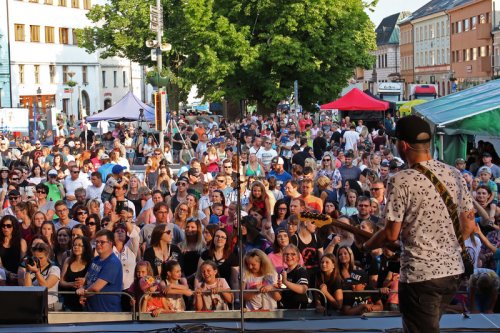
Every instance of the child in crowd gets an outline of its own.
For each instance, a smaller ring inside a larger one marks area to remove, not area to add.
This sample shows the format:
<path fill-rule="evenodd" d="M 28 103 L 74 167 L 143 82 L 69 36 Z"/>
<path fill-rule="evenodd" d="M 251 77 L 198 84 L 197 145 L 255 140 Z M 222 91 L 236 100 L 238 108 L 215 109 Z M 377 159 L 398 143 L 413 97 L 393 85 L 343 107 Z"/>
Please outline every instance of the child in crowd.
<path fill-rule="evenodd" d="M 224 208 L 223 204 L 219 203 L 214 203 L 212 206 L 212 214 L 210 215 L 209 224 L 217 224 L 217 226 L 220 222 L 220 218 L 224 215 Z"/>
<path fill-rule="evenodd" d="M 105 186 L 101 195 L 101 201 L 104 203 L 110 200 L 112 196 L 115 187 L 120 187 L 124 186 L 128 184 L 128 178 L 124 176 L 124 172 L 127 168 L 117 164 L 113 166 L 112 172 L 108 177 L 105 182 Z"/>
<path fill-rule="evenodd" d="M 168 302 L 166 298 L 161 295 L 157 294 L 152 294 L 157 291 L 158 287 L 158 281 L 154 277 L 150 276 L 145 276 L 140 279 L 140 287 L 142 292 L 146 294 L 143 298 L 143 301 L 141 305 L 141 312 L 144 313 L 150 312 L 153 317 L 157 317 L 159 314 L 169 312 L 173 310 L 172 305 Z"/>
<path fill-rule="evenodd" d="M 245 305 L 248 310 L 273 310 L 277 308 L 277 301 L 281 300 L 281 293 L 272 290 L 280 287 L 277 284 L 278 276 L 274 267 L 267 255 L 262 251 L 257 248 L 246 253 L 244 260 L 244 265 L 243 278 L 245 289 L 256 289 L 260 292 L 248 292 L 244 294 Z"/>
<path fill-rule="evenodd" d="M 127 291 L 130 294 L 134 296 L 134 298 L 131 302 L 134 304 L 138 304 L 139 301 L 144 294 L 141 289 L 140 285 L 140 281 L 142 277 L 148 276 L 152 276 L 153 274 L 152 268 L 150 263 L 146 261 L 140 261 L 136 263 L 135 272 L 135 277 L 134 281 Z"/>
<path fill-rule="evenodd" d="M 175 260 L 170 260 L 164 264 L 164 268 L 162 270 L 162 279 L 161 286 L 163 289 L 166 296 L 168 302 L 171 306 L 172 311 L 180 312 L 186 310 L 186 308 L 183 296 L 192 296 L 193 292 L 189 288 L 187 285 L 181 284 L 182 273 L 180 264 Z"/>
<path fill-rule="evenodd" d="M 217 266 L 213 261 L 207 260 L 202 263 L 198 269 L 197 276 L 195 283 L 195 292 L 194 305 L 196 311 L 205 311 L 228 310 L 228 304 L 232 302 L 234 298 L 232 292 L 227 292 L 230 288 L 227 282 L 224 278 L 217 278 L 218 272 Z"/>

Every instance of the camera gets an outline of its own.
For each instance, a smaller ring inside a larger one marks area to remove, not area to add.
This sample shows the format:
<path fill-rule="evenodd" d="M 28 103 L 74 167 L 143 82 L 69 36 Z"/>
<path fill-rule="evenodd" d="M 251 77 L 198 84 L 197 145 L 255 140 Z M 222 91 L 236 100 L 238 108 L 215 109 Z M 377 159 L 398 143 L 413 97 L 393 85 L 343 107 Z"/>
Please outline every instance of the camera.
<path fill-rule="evenodd" d="M 27 265 L 38 267 L 40 267 L 40 261 L 37 257 L 33 256 L 28 256 L 26 260 Z"/>

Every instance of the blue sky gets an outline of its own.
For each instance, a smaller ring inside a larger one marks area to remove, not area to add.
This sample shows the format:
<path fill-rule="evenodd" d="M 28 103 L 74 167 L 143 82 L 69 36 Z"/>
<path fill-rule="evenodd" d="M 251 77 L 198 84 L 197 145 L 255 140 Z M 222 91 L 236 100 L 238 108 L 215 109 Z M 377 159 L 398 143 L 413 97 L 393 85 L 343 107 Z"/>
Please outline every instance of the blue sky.
<path fill-rule="evenodd" d="M 383 18 L 402 11 L 408 11 L 413 12 L 427 3 L 431 0 L 410 0 L 412 1 L 404 0 L 379 0 L 378 4 L 374 12 L 368 12 L 368 14 L 377 27 Z"/>

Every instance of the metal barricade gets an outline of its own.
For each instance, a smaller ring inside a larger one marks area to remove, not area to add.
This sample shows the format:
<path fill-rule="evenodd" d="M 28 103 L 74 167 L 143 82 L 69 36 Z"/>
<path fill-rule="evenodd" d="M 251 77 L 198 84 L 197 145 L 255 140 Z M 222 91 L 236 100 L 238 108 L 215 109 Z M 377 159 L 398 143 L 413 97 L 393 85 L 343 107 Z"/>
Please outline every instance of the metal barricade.
<path fill-rule="evenodd" d="M 156 320 L 163 320 L 168 321 L 190 319 L 191 315 L 196 314 L 197 319 L 201 319 L 200 314 L 203 318 L 216 319 L 235 319 L 240 318 L 240 311 L 234 308 L 234 298 L 230 310 L 212 310 L 194 311 L 172 312 L 166 313 L 169 315 L 156 317 Z M 261 318 L 264 316 L 268 318 L 282 318 L 276 315 L 278 314 L 292 310 L 283 309 L 281 310 L 245 310 L 245 317 Z M 329 302 L 321 290 L 314 288 L 308 288 L 307 292 L 317 292 L 323 299 L 325 305 Z M 144 313 L 139 310 L 136 318 L 140 321 L 144 319 L 142 315 L 147 314 L 147 320 L 155 320 L 155 317 L 151 317 L 150 313 Z M 160 292 L 156 292 L 152 293 L 146 293 L 139 299 L 139 309 L 146 295 L 156 295 L 163 294 Z M 243 293 L 260 293 L 260 291 L 256 289 L 245 289 Z M 241 292 L 239 289 L 233 289 L 231 290 L 225 290 L 220 292 L 228 292 L 237 294 Z M 284 288 L 282 289 L 274 289 L 268 292 L 282 292 L 288 289 Z M 300 312 L 314 310 L 316 309 L 301 309 Z M 203 294 L 210 294 L 212 291 L 204 291 Z M 240 300 L 240 306 L 244 306 L 244 301 Z M 326 305 L 323 316 L 327 316 Z M 256 316 L 252 315 L 252 313 L 257 313 L 260 315 Z"/>
<path fill-rule="evenodd" d="M 135 306 L 132 306 L 132 312 L 116 312 L 112 313 L 106 312 L 91 312 L 85 311 L 81 312 L 61 311 L 49 311 L 49 323 L 52 316 L 54 323 L 86 322 L 80 319 L 85 317 L 89 317 L 89 322 L 97 322 L 96 317 L 102 317 L 103 321 L 110 321 L 137 320 L 137 311 L 135 310 Z M 136 299 L 128 293 L 122 291 L 120 292 L 88 292 L 84 295 L 124 295 L 130 299 L 132 304 Z M 64 295 L 77 295 L 76 292 L 70 291 L 49 291 L 48 293 L 55 296 Z M 67 318 L 61 318 L 63 317 L 69 317 Z"/>

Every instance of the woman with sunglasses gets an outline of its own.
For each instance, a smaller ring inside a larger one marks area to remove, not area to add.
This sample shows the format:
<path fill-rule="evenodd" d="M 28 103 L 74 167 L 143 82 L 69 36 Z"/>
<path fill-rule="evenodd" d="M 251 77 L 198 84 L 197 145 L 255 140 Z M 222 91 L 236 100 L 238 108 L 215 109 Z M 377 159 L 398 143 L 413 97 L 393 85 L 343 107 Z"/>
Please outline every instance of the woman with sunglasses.
<path fill-rule="evenodd" d="M 83 205 L 77 204 L 75 204 L 72 209 L 72 215 L 74 220 L 81 224 L 85 224 L 85 221 L 88 215 L 89 215 L 87 207 Z"/>
<path fill-rule="evenodd" d="M 6 272 L 8 285 L 17 285 L 17 271 L 22 259 L 27 251 L 27 243 L 22 237 L 19 221 L 12 215 L 5 215 L 0 221 L 0 259 L 3 267 Z"/>
<path fill-rule="evenodd" d="M 54 202 L 47 199 L 49 191 L 49 187 L 46 184 L 42 183 L 37 185 L 36 184 L 35 190 L 36 188 L 36 201 L 38 205 L 38 210 L 42 212 L 46 215 L 46 219 L 47 221 L 51 221 L 52 220 L 55 213 Z"/>
<path fill-rule="evenodd" d="M 60 284 L 60 291 L 74 291 L 84 285 L 85 277 L 89 266 L 93 258 L 93 249 L 88 239 L 82 236 L 78 236 L 73 239 L 71 255 L 65 260 L 63 265 Z M 83 307 L 79 301 L 79 296 L 75 295 L 63 295 L 63 309 L 67 311 L 83 311 Z"/>
<path fill-rule="evenodd" d="M 90 236 L 89 239 L 91 243 L 92 247 L 95 247 L 95 238 L 96 234 L 101 228 L 101 220 L 98 214 L 91 214 L 89 215 L 88 215 L 85 221 L 85 224 L 88 228 L 90 232 Z"/>
<path fill-rule="evenodd" d="M 333 190 L 337 190 L 341 188 L 342 184 L 342 179 L 341 175 L 339 171 L 335 166 L 335 159 L 333 154 L 327 152 L 323 155 L 320 166 L 316 174 L 316 180 L 318 180 L 321 176 L 325 176 L 331 180 L 332 188 Z"/>
<path fill-rule="evenodd" d="M 277 200 L 274 206 L 273 213 L 271 217 L 272 226 L 275 231 L 279 228 L 277 227 L 283 226 L 286 222 L 290 214 L 288 205 L 285 199 L 279 199 L 281 200 Z"/>
<path fill-rule="evenodd" d="M 174 226 L 171 222 L 167 224 L 160 224 L 154 227 L 151 237 L 150 247 L 145 250 L 143 258 L 151 264 L 154 276 L 158 278 L 161 276 L 162 264 L 170 260 L 177 260 L 183 267 L 183 259 L 182 252 L 178 246 L 172 244 Z"/>
<path fill-rule="evenodd" d="M 189 182 L 188 178 L 184 176 L 181 176 L 177 181 L 176 186 L 177 184 L 177 188 L 175 194 L 171 196 L 169 204 L 172 211 L 175 211 L 177 207 L 181 202 L 185 202 L 188 194 L 187 189 L 188 191 Z"/>
<path fill-rule="evenodd" d="M 21 269 L 24 274 L 24 286 L 28 287 L 35 286 L 39 286 L 46 287 L 49 292 L 57 292 L 61 273 L 59 268 L 50 262 L 50 248 L 47 244 L 41 243 L 31 248 L 33 254 L 32 256 L 32 260 L 28 259 L 25 262 L 25 269 Z M 55 305 L 58 300 L 57 295 L 50 294 L 48 297 L 48 307 L 49 311 L 55 311 Z"/>

